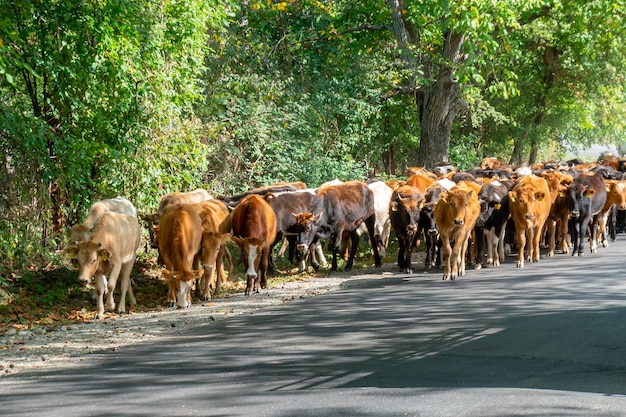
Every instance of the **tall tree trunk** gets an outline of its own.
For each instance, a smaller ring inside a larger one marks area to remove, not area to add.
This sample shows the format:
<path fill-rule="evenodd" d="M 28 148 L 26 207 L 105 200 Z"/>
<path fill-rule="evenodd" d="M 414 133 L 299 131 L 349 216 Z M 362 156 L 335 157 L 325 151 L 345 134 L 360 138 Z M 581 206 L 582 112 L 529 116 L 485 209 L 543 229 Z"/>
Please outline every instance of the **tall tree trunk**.
<path fill-rule="evenodd" d="M 418 73 L 418 69 L 422 71 L 426 84 L 410 78 L 409 85 L 414 86 L 415 100 L 419 113 L 420 127 L 420 141 L 416 164 L 420 166 L 432 167 L 438 162 L 448 160 L 448 156 L 452 124 L 455 118 L 460 112 L 467 111 L 468 107 L 462 98 L 460 88 L 455 77 L 454 68 L 464 60 L 461 51 L 465 38 L 463 34 L 450 30 L 444 34 L 444 45 L 441 54 L 441 61 L 447 64 L 435 64 L 429 55 L 425 54 L 414 55 L 413 50 L 421 51 L 419 31 L 415 27 L 411 21 L 407 19 L 406 6 L 406 0 L 389 0 L 393 22 L 393 30 L 406 65 L 412 73 Z"/>

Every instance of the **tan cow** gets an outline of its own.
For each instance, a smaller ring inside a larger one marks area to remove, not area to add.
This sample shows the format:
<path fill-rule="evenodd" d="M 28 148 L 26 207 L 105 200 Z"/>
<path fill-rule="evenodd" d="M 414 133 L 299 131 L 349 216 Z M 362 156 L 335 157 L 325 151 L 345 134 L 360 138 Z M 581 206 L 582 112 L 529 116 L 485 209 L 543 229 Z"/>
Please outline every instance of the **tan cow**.
<path fill-rule="evenodd" d="M 547 219 L 550 213 L 551 203 L 551 196 L 547 181 L 543 178 L 531 174 L 518 179 L 509 193 L 509 206 L 511 214 L 515 227 L 519 251 L 518 256 L 517 267 L 523 267 L 525 262 L 525 253 L 527 240 L 529 240 L 527 260 L 534 262 L 538 262 L 540 258 L 540 243 L 542 236 L 542 230 Z"/>
<path fill-rule="evenodd" d="M 201 277 L 204 271 L 193 269 L 200 255 L 202 239 L 202 222 L 194 206 L 187 204 L 176 204 L 168 207 L 164 210 L 157 228 L 159 249 L 165 265 L 163 275 L 168 283 L 167 305 L 171 307 L 176 306 L 183 308 L 190 306 L 190 290 L 195 279 Z"/>
<path fill-rule="evenodd" d="M 605 180 L 607 188 L 607 198 L 599 216 L 599 232 L 598 237 L 602 239 L 601 243 L 603 247 L 608 247 L 610 243 L 608 243 L 606 226 L 609 220 L 609 216 L 611 216 L 612 228 L 610 226 L 611 240 L 615 241 L 615 219 L 613 218 L 613 208 L 621 211 L 626 209 L 626 180 Z"/>
<path fill-rule="evenodd" d="M 473 188 L 463 185 L 457 185 L 448 192 L 442 193 L 434 209 L 434 215 L 440 234 L 445 262 L 443 280 L 454 279 L 465 274 L 465 260 L 470 234 L 474 228 L 480 212 L 480 205 L 478 201 L 477 194 Z"/>
<path fill-rule="evenodd" d="M 78 243 L 76 242 L 89 240 L 91 236 L 91 230 L 97 221 L 104 213 L 113 212 L 137 217 L 137 211 L 131 202 L 123 197 L 119 196 L 114 198 L 97 201 L 91 205 L 83 224 L 72 226 L 69 231 L 69 240 L 71 244 Z"/>
<path fill-rule="evenodd" d="M 136 303 L 130 283 L 130 275 L 140 242 L 141 232 L 137 217 L 116 213 L 103 213 L 92 227 L 90 240 L 84 240 L 65 248 L 69 256 L 78 260 L 79 268 L 79 280 L 84 283 L 90 282 L 92 276 L 95 276 L 97 295 L 97 308 L 96 319 L 102 318 L 104 314 L 104 294 L 107 294 L 107 309 L 114 310 L 115 306 L 113 295 L 118 278 L 121 273 L 121 292 L 120 301 L 117 308 L 117 313 L 124 313 L 126 292 L 129 294 L 131 309 Z M 107 273 L 109 278 L 107 283 Z"/>
<path fill-rule="evenodd" d="M 562 252 L 567 254 L 569 252 L 568 241 L 568 222 L 570 214 L 570 209 L 567 202 L 567 193 L 568 187 L 573 183 L 574 179 L 571 175 L 557 170 L 555 171 L 548 171 L 541 173 L 542 177 L 546 179 L 551 197 L 551 206 L 550 213 L 547 219 L 544 227 L 548 238 L 548 249 L 547 256 L 552 257 L 554 254 L 557 241 Z"/>
<path fill-rule="evenodd" d="M 200 217 L 202 224 L 202 239 L 201 262 L 204 268 L 204 272 L 199 287 L 200 296 L 205 300 L 211 299 L 211 288 L 215 288 L 217 292 L 221 291 L 221 284 L 226 281 L 226 278 L 223 265 L 223 258 L 226 254 L 230 255 L 226 245 L 231 236 L 232 220 L 230 211 L 223 201 L 215 199 L 200 202 L 194 206 Z"/>

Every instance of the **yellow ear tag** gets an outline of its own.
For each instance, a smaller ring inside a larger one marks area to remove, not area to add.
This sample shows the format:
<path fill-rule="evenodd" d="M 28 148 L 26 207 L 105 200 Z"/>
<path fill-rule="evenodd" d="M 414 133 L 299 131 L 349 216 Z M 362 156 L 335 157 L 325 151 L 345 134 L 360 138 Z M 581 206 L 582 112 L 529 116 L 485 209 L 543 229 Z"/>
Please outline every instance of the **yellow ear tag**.
<path fill-rule="evenodd" d="M 512 196 L 510 196 L 510 201 L 514 203 L 516 202 L 516 198 Z"/>
<path fill-rule="evenodd" d="M 105 253 L 103 253 L 102 256 L 102 260 L 105 261 L 108 259 L 108 255 Z"/>
<path fill-rule="evenodd" d="M 584 194 L 584 195 L 586 198 L 590 198 L 593 193 L 589 191 L 586 191 Z"/>
<path fill-rule="evenodd" d="M 500 210 L 501 209 L 501 205 L 500 203 L 496 203 L 495 205 L 494 203 L 494 207 L 496 210 Z"/>
<path fill-rule="evenodd" d="M 563 198 L 567 195 L 566 194 L 565 191 L 560 191 L 559 194 L 560 197 Z"/>

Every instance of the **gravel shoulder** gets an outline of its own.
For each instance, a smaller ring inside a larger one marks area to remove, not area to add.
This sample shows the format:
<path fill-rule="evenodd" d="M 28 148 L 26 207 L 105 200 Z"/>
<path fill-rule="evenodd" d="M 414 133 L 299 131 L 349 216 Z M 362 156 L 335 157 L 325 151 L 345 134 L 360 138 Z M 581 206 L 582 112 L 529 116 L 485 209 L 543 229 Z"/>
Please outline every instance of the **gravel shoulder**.
<path fill-rule="evenodd" d="M 10 329 L 0 336 L 0 377 L 30 369 L 64 367 L 87 359 L 90 353 L 106 350 L 116 350 L 122 347 L 177 334 L 182 334 L 212 321 L 223 320 L 242 314 L 252 314 L 256 311 L 270 309 L 274 306 L 322 295 L 334 291 L 356 285 L 364 281 L 393 276 L 398 268 L 392 264 L 386 264 L 381 268 L 369 268 L 346 272 L 338 272 L 320 277 L 300 277 L 288 282 L 272 286 L 271 277 L 269 288 L 251 296 L 247 297 L 240 293 L 214 299 L 207 302 L 197 303 L 184 310 L 164 309 L 158 311 L 120 315 L 109 313 L 102 320 L 63 326 L 37 326 L 24 330 Z"/>

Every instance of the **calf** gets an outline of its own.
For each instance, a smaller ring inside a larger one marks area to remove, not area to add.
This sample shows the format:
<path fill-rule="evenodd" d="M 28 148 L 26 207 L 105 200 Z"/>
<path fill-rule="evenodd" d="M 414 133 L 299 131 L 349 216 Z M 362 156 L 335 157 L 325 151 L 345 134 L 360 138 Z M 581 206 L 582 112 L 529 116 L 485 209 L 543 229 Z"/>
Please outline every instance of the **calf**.
<path fill-rule="evenodd" d="M 356 230 L 362 222 L 366 224 L 369 235 L 376 239 L 375 228 L 375 210 L 373 193 L 365 184 L 359 181 L 351 181 L 342 184 L 320 187 L 316 192 L 316 196 L 308 212 L 298 214 L 299 223 L 298 246 L 300 250 L 308 251 L 309 247 L 320 239 L 330 239 L 332 247 L 333 255 L 331 270 L 337 270 L 337 256 L 341 248 L 341 241 L 344 231 L 349 232 L 352 243 L 345 269 L 350 270 L 353 265 L 354 257 L 358 247 L 358 235 Z M 382 266 L 377 244 L 372 244 L 376 267 Z"/>
<path fill-rule="evenodd" d="M 599 173 L 587 173 L 578 175 L 568 189 L 568 206 L 570 209 L 570 216 L 572 220 L 572 236 L 573 250 L 572 255 L 582 256 L 584 252 L 584 241 L 587 230 L 590 229 L 590 249 L 591 253 L 595 253 L 597 249 L 596 235 L 599 227 L 598 220 L 599 214 L 605 204 L 607 196 L 606 186 L 602 177 Z"/>
<path fill-rule="evenodd" d="M 443 253 L 445 260 L 443 280 L 454 279 L 465 274 L 465 259 L 469 238 L 478 217 L 480 209 L 476 193 L 471 187 L 457 186 L 442 194 L 434 209 L 434 213 L 441 237 Z"/>
<path fill-rule="evenodd" d="M 79 281 L 85 283 L 90 281 L 91 277 L 95 276 L 97 295 L 97 308 L 96 319 L 101 319 L 104 314 L 104 294 L 107 294 L 106 306 L 111 311 L 115 309 L 115 303 L 113 297 L 118 277 L 121 273 L 121 292 L 120 301 L 117 307 L 117 313 L 125 313 L 125 298 L 128 291 L 131 307 L 137 304 L 130 283 L 130 276 L 140 242 L 141 232 L 137 217 L 118 213 L 110 212 L 101 215 L 94 223 L 90 233 L 90 240 L 83 240 L 66 248 L 66 252 L 69 256 L 78 260 L 79 268 Z M 109 278 L 107 283 L 107 273 Z"/>
<path fill-rule="evenodd" d="M 203 276 L 204 270 L 193 270 L 198 262 L 202 246 L 202 220 L 193 205 L 187 204 L 177 204 L 166 207 L 160 218 L 159 225 L 155 228 L 159 236 L 158 240 L 159 250 L 166 268 L 161 272 L 168 283 L 167 305 L 171 307 L 176 306 L 183 308 L 190 306 L 190 289 L 195 279 Z"/>
<path fill-rule="evenodd" d="M 270 248 L 276 237 L 276 218 L 272 208 L 260 195 L 252 194 L 242 199 L 232 213 L 232 221 L 233 241 L 241 248 L 246 274 L 247 281 L 245 295 L 250 295 L 251 291 L 259 293 L 259 285 L 262 289 L 267 287 L 267 271 L 269 262 Z"/>
<path fill-rule="evenodd" d="M 415 244 L 418 239 L 418 227 L 420 216 L 420 210 L 424 203 L 424 199 L 417 188 L 408 185 L 397 188 L 393 193 L 389 205 L 389 214 L 391 225 L 394 230 L 399 243 L 398 258 L 398 265 L 401 270 L 409 274 L 413 274 L 412 261 L 412 251 Z"/>

